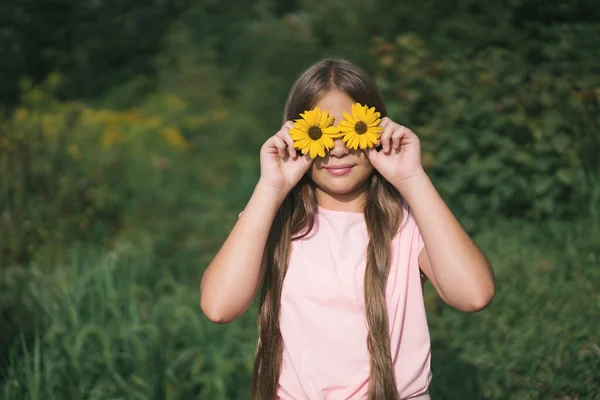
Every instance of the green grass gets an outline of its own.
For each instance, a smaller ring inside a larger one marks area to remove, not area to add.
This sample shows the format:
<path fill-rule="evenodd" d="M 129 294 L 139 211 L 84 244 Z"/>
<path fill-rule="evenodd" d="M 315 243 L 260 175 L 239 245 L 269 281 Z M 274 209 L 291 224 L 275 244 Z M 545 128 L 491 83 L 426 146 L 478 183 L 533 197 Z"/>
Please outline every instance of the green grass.
<path fill-rule="evenodd" d="M 122 242 L 105 252 L 73 250 L 69 262 L 55 268 L 51 275 L 33 274 L 25 293 L 36 313 L 37 332 L 28 344 L 24 336 L 12 349 L 7 372 L 0 391 L 4 400 L 25 399 L 247 399 L 256 336 L 254 309 L 234 323 L 226 326 L 211 324 L 200 312 L 197 280 L 177 280 L 154 255 L 151 241 L 136 243 Z M 432 396 L 436 399 L 589 399 L 600 394 L 598 375 L 600 368 L 600 295 L 595 288 L 600 280 L 600 245 L 597 240 L 599 226 L 588 219 L 571 223 L 549 222 L 537 225 L 503 222 L 480 233 L 477 240 L 493 261 L 497 277 L 497 295 L 490 307 L 477 314 L 462 314 L 442 304 L 427 286 L 426 298 L 432 335 L 433 371 Z"/>
<path fill-rule="evenodd" d="M 600 368 L 600 295 L 595 288 L 600 278 L 600 244 L 597 239 L 598 225 L 587 220 L 571 223 L 550 222 L 538 225 L 506 224 L 482 233 L 478 240 L 493 262 L 497 278 L 497 294 L 492 304 L 485 311 L 472 315 L 462 315 L 441 306 L 429 317 L 434 343 L 434 393 L 437 398 L 544 399 L 590 399 L 600 395 L 600 381 L 597 374 Z M 463 384 L 467 391 L 461 394 Z"/>
<path fill-rule="evenodd" d="M 138 399 L 217 399 L 221 398 L 242 399 L 244 390 L 249 384 L 253 346 L 254 319 L 249 314 L 230 326 L 210 324 L 199 312 L 199 297 L 196 284 L 178 282 L 156 262 L 150 249 L 121 244 L 113 250 L 102 254 L 74 253 L 71 262 L 49 277 L 41 278 L 29 285 L 29 294 L 34 300 L 42 328 L 35 336 L 32 347 L 22 343 L 16 346 L 2 391 L 4 399 L 100 399 L 115 398 Z"/>

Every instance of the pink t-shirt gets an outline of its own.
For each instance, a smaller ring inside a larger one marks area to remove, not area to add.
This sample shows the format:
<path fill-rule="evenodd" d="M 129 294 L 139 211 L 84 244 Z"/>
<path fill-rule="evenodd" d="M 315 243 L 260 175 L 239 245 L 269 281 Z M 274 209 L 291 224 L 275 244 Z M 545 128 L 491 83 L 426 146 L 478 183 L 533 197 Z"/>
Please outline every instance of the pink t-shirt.
<path fill-rule="evenodd" d="M 368 236 L 364 214 L 326 210 L 319 207 L 314 229 L 308 237 L 293 242 L 288 270 L 283 286 L 280 325 L 284 345 L 278 398 L 284 400 L 351 400 L 367 398 L 370 357 L 367 347 L 367 326 L 364 305 L 364 277 Z M 394 239 L 392 245 L 392 263 L 387 286 L 387 302 L 393 363 L 400 399 L 416 398 L 428 399 L 428 387 L 431 380 L 430 361 L 430 339 L 423 298 L 422 285 L 418 263 L 418 254 L 424 245 L 417 225 L 405 206 L 400 232 Z"/>

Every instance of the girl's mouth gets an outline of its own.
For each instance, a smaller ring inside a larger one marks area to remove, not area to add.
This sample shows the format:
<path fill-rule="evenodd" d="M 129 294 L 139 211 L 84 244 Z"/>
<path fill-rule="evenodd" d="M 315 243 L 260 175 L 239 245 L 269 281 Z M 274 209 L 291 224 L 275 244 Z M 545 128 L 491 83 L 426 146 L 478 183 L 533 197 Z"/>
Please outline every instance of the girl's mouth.
<path fill-rule="evenodd" d="M 341 176 L 346 174 L 350 172 L 354 165 L 348 164 L 343 164 L 341 165 L 336 165 L 324 167 L 325 170 L 329 173 L 336 176 Z"/>

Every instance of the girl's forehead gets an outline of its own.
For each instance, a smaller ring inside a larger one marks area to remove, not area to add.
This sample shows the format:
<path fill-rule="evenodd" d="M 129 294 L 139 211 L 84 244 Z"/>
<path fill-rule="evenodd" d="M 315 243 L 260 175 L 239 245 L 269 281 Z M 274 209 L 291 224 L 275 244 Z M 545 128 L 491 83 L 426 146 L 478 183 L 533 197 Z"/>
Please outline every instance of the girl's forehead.
<path fill-rule="evenodd" d="M 340 122 L 343 118 L 343 112 L 350 113 L 354 102 L 349 96 L 342 92 L 336 91 L 331 91 L 322 97 L 315 105 L 315 107 L 318 107 L 322 110 L 327 110 L 330 116 L 334 117 L 336 124 Z"/>

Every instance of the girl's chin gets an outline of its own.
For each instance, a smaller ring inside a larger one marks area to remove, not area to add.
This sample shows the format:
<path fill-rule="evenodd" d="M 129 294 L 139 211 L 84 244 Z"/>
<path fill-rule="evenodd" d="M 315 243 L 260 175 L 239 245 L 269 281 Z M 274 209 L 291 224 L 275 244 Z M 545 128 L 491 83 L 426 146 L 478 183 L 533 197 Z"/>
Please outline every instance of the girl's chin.
<path fill-rule="evenodd" d="M 316 186 L 318 189 L 329 194 L 334 195 L 346 195 L 351 194 L 362 188 L 364 183 L 355 180 L 347 179 L 342 179 L 344 180 L 338 178 L 334 181 L 322 182 L 321 184 L 317 183 Z"/>

